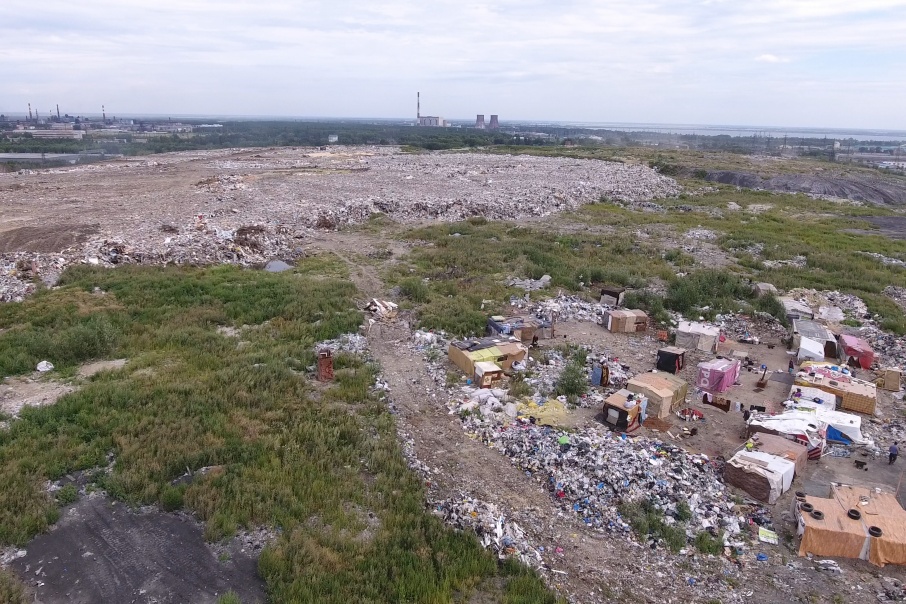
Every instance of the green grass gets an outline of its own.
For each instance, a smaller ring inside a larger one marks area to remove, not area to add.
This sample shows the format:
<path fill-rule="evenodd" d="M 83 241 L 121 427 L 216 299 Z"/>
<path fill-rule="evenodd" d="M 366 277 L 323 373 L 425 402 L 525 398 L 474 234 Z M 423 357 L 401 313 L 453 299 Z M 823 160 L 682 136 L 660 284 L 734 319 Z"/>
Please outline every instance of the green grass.
<path fill-rule="evenodd" d="M 619 506 L 619 513 L 632 528 L 638 539 L 643 542 L 650 538 L 663 541 L 663 543 L 671 552 L 676 553 L 686 545 L 687 541 L 683 523 L 667 524 L 664 519 L 664 513 L 647 500 L 637 503 L 625 503 Z"/>
<path fill-rule="evenodd" d="M 87 359 L 115 355 L 131 359 L 123 370 L 100 374 L 53 406 L 26 409 L 0 436 L 0 545 L 23 545 L 57 520 L 60 505 L 70 498 L 65 488 L 55 500 L 44 490 L 44 483 L 81 469 L 112 496 L 132 504 L 157 504 L 165 510 L 186 509 L 204 521 L 207 539 L 223 540 L 242 527 L 279 526 L 281 537 L 260 556 L 259 569 L 273 602 L 449 602 L 457 594 L 471 594 L 485 579 L 499 578 L 512 602 L 552 600 L 538 577 L 522 568 L 513 573 L 480 546 L 473 534 L 452 531 L 425 510 L 421 481 L 409 471 L 398 444 L 393 417 L 372 389 L 376 368 L 349 354 L 336 356 L 336 380 L 327 390 L 315 390 L 303 371 L 314 362 L 313 344 L 357 329 L 362 318 L 352 301 L 355 289 L 347 280 L 322 276 L 335 268 L 326 258 L 303 259 L 297 271 L 277 274 L 227 267 L 202 269 L 121 267 L 110 271 L 81 266 L 64 273 L 60 288 L 41 293 L 23 303 L 0 307 L 0 326 L 23 332 L 14 339 L 0 337 L 5 350 L 26 360 L 6 367 L 29 372 L 37 342 L 64 342 L 71 330 L 86 325 L 112 325 L 117 335 L 108 350 L 73 351 L 48 358 L 63 368 Z M 171 485 L 187 468 L 214 467 L 187 485 Z M 242 331 L 242 345 L 216 331 L 217 326 L 250 326 Z M 116 460 L 109 474 L 103 470 L 109 452 Z"/>
<path fill-rule="evenodd" d="M 443 330 L 458 335 L 474 335 L 483 333 L 488 315 L 504 307 L 512 294 L 522 296 L 526 292 L 504 285 L 510 277 L 539 278 L 546 274 L 551 276 L 550 291 L 534 293 L 533 297 L 555 294 L 557 290 L 584 291 L 595 299 L 594 287 L 604 283 L 640 287 L 652 276 L 668 278 L 674 271 L 656 249 L 629 236 L 606 236 L 590 234 L 557 235 L 547 230 L 519 227 L 512 224 L 472 220 L 453 224 L 446 224 L 411 230 L 404 235 L 407 239 L 422 242 L 408 257 L 408 263 L 393 266 L 387 276 L 388 281 L 399 286 L 403 294 L 417 304 L 419 326 L 428 329 Z"/>
<path fill-rule="evenodd" d="M 28 600 L 25 595 L 25 591 L 22 584 L 12 572 L 0 567 L 0 603 L 7 604 L 26 604 Z"/>

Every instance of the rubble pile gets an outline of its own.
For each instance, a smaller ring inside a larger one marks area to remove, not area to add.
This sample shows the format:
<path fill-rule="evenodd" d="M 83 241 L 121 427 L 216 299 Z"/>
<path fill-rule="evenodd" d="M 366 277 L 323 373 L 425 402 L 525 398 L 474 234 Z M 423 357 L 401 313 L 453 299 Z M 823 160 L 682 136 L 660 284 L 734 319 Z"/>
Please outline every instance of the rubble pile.
<path fill-rule="evenodd" d="M 888 286 L 882 292 L 890 298 L 906 311 L 906 287 Z"/>
<path fill-rule="evenodd" d="M 361 354 L 363 355 L 367 353 L 368 345 L 367 339 L 363 335 L 355 333 L 342 334 L 338 339 L 324 341 L 317 343 L 314 347 L 315 354 L 322 350 L 329 349 L 333 354 L 342 353 Z"/>
<path fill-rule="evenodd" d="M 897 266 L 906 267 L 906 262 L 900 259 L 894 258 L 889 257 L 879 253 L 871 252 L 861 252 L 862 254 L 876 259 L 880 262 L 885 265 Z"/>
<path fill-rule="evenodd" d="M 539 280 L 513 278 L 506 282 L 506 285 L 519 288 L 528 291 L 537 291 L 545 288 L 550 285 L 551 277 L 552 276 L 544 274 Z"/>
<path fill-rule="evenodd" d="M 506 427 L 484 428 L 478 436 L 491 447 L 510 457 L 517 466 L 545 484 L 564 508 L 578 514 L 588 526 L 612 532 L 628 532 L 630 527 L 617 510 L 620 503 L 650 500 L 671 518 L 679 502 L 687 502 L 692 512 L 691 526 L 698 530 L 714 527 L 732 536 L 740 533 L 746 519 L 736 515 L 726 490 L 708 456 L 691 454 L 681 448 L 643 437 L 627 439 L 586 427 L 572 434 L 550 428 L 519 422 Z M 569 444 L 565 448 L 561 440 L 565 435 Z"/>
<path fill-rule="evenodd" d="M 587 302 L 578 296 L 560 293 L 556 297 L 534 302 L 527 297 L 523 298 L 512 296 L 510 300 L 510 305 L 515 308 L 527 310 L 539 317 L 555 317 L 557 321 L 586 321 L 601 324 L 606 310 L 610 310 L 614 307 L 594 302 Z"/>
<path fill-rule="evenodd" d="M 715 325 L 731 338 L 738 341 L 743 341 L 756 337 L 759 341 L 776 340 L 782 340 L 789 336 L 788 329 L 781 324 L 776 318 L 769 314 L 757 311 L 753 316 L 743 315 L 734 313 L 720 314 L 715 317 Z"/>

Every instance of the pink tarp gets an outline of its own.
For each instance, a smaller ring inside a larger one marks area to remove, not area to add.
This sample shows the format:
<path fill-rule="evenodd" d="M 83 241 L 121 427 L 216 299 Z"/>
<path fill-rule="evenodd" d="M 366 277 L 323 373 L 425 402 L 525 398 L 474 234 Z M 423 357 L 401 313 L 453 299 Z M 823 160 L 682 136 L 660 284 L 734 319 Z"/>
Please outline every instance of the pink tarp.
<path fill-rule="evenodd" d="M 842 346 L 844 354 L 844 359 L 847 363 L 850 357 L 856 358 L 859 364 L 862 369 L 870 369 L 874 360 L 874 353 L 870 345 L 866 341 L 856 337 L 844 334 L 840 336 L 840 342 Z"/>
<path fill-rule="evenodd" d="M 713 393 L 719 393 L 726 392 L 735 383 L 739 376 L 741 367 L 741 363 L 737 360 L 721 359 L 715 359 L 710 361 L 699 363 L 698 368 L 697 386 L 701 389 Z"/>

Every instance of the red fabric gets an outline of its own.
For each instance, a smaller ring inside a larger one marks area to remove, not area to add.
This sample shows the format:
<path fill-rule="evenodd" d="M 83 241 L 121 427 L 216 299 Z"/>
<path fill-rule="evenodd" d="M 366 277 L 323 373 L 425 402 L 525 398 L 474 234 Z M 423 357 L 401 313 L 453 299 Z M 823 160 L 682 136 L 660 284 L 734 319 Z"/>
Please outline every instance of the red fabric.
<path fill-rule="evenodd" d="M 847 360 L 851 357 L 855 357 L 859 361 L 859 366 L 863 369 L 870 369 L 874 360 L 874 353 L 869 343 L 857 337 L 848 335 L 840 335 L 840 341 Z"/>

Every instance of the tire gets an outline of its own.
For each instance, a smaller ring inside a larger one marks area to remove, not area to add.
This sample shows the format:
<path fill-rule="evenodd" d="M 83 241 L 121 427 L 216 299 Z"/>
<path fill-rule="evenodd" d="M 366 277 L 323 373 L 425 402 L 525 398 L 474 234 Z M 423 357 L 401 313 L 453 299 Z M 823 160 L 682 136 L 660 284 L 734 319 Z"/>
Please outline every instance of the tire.
<path fill-rule="evenodd" d="M 881 537 L 883 533 L 881 529 L 882 528 L 880 528 L 876 526 L 871 526 L 869 529 L 869 534 L 873 537 L 877 537 L 875 538 Z"/>
<path fill-rule="evenodd" d="M 818 510 L 813 510 L 812 512 L 811 510 L 811 515 L 814 519 L 818 520 L 822 520 L 824 517 L 824 513 Z"/>
<path fill-rule="evenodd" d="M 854 520 L 860 520 L 861 518 L 861 513 L 859 510 L 855 509 L 850 509 L 848 512 L 849 519 L 850 518 Z"/>
<path fill-rule="evenodd" d="M 805 513 L 811 513 L 814 509 L 813 505 L 809 503 L 805 502 L 807 503 L 802 503 L 800 507 L 801 511 Z"/>

